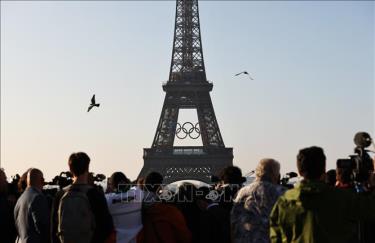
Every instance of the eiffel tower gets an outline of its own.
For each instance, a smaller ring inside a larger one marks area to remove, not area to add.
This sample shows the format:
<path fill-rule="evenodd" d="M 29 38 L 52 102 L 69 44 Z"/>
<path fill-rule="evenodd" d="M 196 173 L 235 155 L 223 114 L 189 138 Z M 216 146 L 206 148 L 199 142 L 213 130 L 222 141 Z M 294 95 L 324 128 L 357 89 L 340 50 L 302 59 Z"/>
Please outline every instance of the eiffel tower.
<path fill-rule="evenodd" d="M 213 89 L 213 84 L 207 81 L 203 57 L 199 17 L 198 0 L 176 0 L 176 9 L 174 38 L 169 80 L 162 85 L 166 94 L 160 118 L 151 148 L 144 148 L 144 165 L 138 177 L 143 177 L 155 170 L 164 176 L 164 183 L 169 183 L 181 180 L 197 180 L 209 183 L 211 176 L 216 174 L 223 168 L 233 163 L 233 149 L 225 147 L 216 118 L 209 92 Z M 177 122 L 180 109 L 197 109 L 198 124 L 187 122 L 181 125 Z M 196 138 L 201 137 L 203 146 L 174 146 L 174 140 L 176 136 L 180 138 Z"/>

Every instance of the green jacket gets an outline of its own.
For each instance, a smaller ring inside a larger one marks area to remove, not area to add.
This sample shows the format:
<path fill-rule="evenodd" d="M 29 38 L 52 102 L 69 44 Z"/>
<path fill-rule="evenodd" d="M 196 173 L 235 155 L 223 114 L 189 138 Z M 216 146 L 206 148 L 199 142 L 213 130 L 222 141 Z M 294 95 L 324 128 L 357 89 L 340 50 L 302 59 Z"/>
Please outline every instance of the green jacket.
<path fill-rule="evenodd" d="M 375 193 L 368 195 L 359 195 L 347 190 L 342 190 L 330 187 L 322 182 L 314 181 L 303 181 L 280 197 L 274 206 L 270 216 L 270 235 L 272 243 L 344 243 L 351 242 L 355 239 L 357 230 L 358 220 L 375 219 Z"/>

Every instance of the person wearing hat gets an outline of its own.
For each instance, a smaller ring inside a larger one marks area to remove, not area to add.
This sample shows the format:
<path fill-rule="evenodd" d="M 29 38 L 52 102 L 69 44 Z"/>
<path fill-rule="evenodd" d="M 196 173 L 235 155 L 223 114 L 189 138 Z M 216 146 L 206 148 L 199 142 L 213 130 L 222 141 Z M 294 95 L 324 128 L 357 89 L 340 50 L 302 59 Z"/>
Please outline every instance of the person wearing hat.
<path fill-rule="evenodd" d="M 228 215 L 229 215 L 233 205 L 233 201 L 236 196 L 237 192 L 241 189 L 242 185 L 246 180 L 247 179 L 242 176 L 242 172 L 240 168 L 236 166 L 226 166 L 219 174 L 220 183 L 215 188 L 220 196 L 219 200 L 219 204 L 227 211 Z"/>

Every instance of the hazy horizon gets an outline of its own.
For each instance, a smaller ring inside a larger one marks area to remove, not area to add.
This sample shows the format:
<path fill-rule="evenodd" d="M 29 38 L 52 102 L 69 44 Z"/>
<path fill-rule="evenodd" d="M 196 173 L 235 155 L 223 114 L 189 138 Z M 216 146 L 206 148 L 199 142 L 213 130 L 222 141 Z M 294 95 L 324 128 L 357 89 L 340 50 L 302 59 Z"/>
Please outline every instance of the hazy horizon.
<path fill-rule="evenodd" d="M 118 1 L 114 2 L 44 1 L 1 1 L 1 165 L 9 177 L 30 167 L 42 168 L 48 181 L 59 172 L 68 170 L 67 159 L 72 152 L 85 151 L 91 158 L 91 171 L 108 175 L 115 171 L 121 171 L 134 180 L 143 166 L 143 148 L 149 148 L 154 137 L 165 94 L 160 86 L 168 79 L 172 49 L 175 9 L 175 1 Z M 203 52 L 207 77 L 214 85 L 211 97 L 225 145 L 234 149 L 234 164 L 240 167 L 244 174 L 254 169 L 260 158 L 271 157 L 280 161 L 283 173 L 296 170 L 295 157 L 300 148 L 315 145 L 323 147 L 327 156 L 327 169 L 334 168 L 336 159 L 346 157 L 354 151 L 353 135 L 359 131 L 367 131 L 375 138 L 374 95 L 374 1 L 317 1 L 271 1 L 267 2 L 249 1 L 199 1 Z M 183 121 L 197 121 L 195 113 L 184 110 L 179 118 Z M 87 108 L 93 93 L 101 105 L 88 113 Z M 255 80 L 233 75 L 244 70 L 250 71 Z M 191 141 L 177 141 L 181 145 L 197 144 Z"/>

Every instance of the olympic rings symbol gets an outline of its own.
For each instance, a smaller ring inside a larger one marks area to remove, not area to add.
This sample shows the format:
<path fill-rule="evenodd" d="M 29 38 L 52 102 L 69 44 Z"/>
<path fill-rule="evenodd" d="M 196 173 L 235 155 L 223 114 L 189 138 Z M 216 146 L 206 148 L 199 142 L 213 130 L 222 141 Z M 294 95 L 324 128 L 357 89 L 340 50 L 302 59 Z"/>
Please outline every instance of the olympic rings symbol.
<path fill-rule="evenodd" d="M 177 123 L 176 132 L 176 137 L 180 139 L 184 139 L 188 136 L 192 139 L 196 139 L 200 137 L 200 134 L 199 123 L 197 123 L 194 125 L 190 122 L 186 122 L 182 124 L 182 127 L 180 123 Z M 182 135 L 179 134 L 182 133 Z"/>

